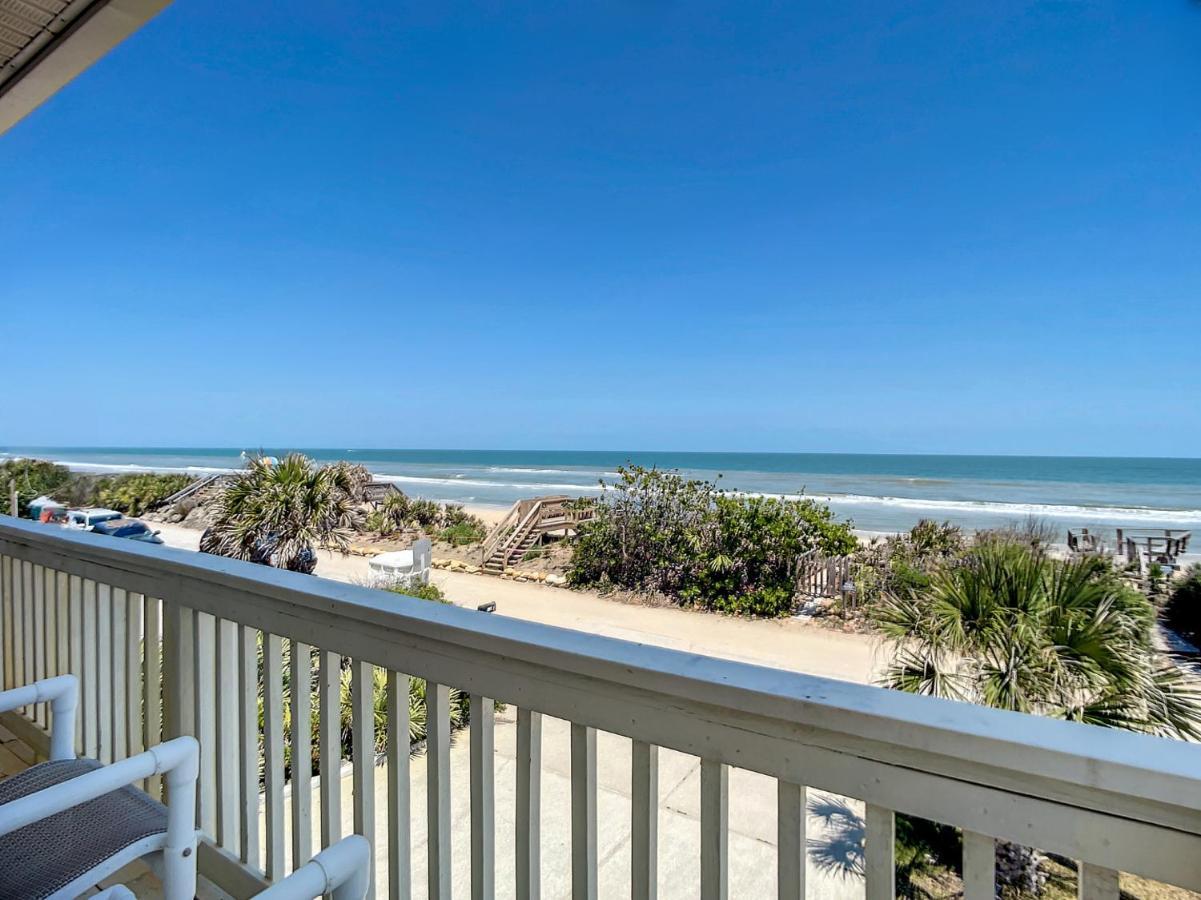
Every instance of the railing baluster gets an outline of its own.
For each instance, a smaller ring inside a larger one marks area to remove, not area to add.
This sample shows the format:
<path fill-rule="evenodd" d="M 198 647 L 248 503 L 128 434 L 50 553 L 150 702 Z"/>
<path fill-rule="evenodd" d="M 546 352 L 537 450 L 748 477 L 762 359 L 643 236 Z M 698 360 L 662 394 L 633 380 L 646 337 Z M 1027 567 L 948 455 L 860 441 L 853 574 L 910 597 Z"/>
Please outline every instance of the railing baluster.
<path fill-rule="evenodd" d="M 195 690 L 193 696 L 195 707 L 195 736 L 200 745 L 200 760 L 198 786 L 198 826 L 209 838 L 216 835 L 216 706 L 214 694 L 216 687 L 215 652 L 215 620 L 212 614 L 197 612 L 195 616 L 193 661 Z"/>
<path fill-rule="evenodd" d="M 216 781 L 217 785 L 216 836 L 219 845 L 233 854 L 239 851 L 238 835 L 240 820 L 239 789 L 241 780 L 239 755 L 240 745 L 238 624 L 228 619 L 219 619 L 216 625 L 216 660 L 215 664 L 217 713 L 216 718 Z"/>
<path fill-rule="evenodd" d="M 517 714 L 517 792 L 515 845 L 516 851 L 516 889 L 518 900 L 539 900 L 541 884 L 540 846 L 542 714 L 520 707 Z"/>
<path fill-rule="evenodd" d="M 491 900 L 495 893 L 495 722 L 495 705 L 492 699 L 474 694 L 470 697 L 470 766 L 471 789 L 470 794 L 471 830 L 471 900 Z"/>
<path fill-rule="evenodd" d="M 23 654 L 24 684 L 31 684 L 36 680 L 35 669 L 35 628 L 33 588 L 33 566 L 30 562 L 22 561 L 21 586 L 22 616 L 24 644 Z M 26 707 L 25 714 L 29 715 L 30 709 Z"/>
<path fill-rule="evenodd" d="M 82 640 L 81 652 L 82 664 L 81 676 L 82 736 L 84 755 L 94 759 L 99 757 L 97 678 L 99 668 L 97 646 L 97 584 L 89 579 L 83 579 L 81 586 L 81 618 Z"/>
<path fill-rule="evenodd" d="M 353 792 L 353 817 L 354 831 L 367 839 L 375 847 L 375 792 L 374 769 L 375 755 L 374 742 L 375 738 L 373 697 L 374 685 L 374 668 L 371 664 L 355 660 L 352 668 Z M 372 859 L 367 896 L 374 897 L 374 857 Z"/>
<path fill-rule="evenodd" d="M 596 729 L 584 725 L 571 723 L 571 871 L 573 900 L 594 900 L 597 896 L 597 816 Z"/>
<path fill-rule="evenodd" d="M 260 742 L 258 692 L 259 686 L 258 631 L 248 626 L 239 625 L 238 696 L 240 747 L 239 758 L 239 785 L 241 816 L 240 823 L 240 858 L 246 864 L 256 869 L 260 867 L 259 814 L 259 752 Z"/>
<path fill-rule="evenodd" d="M 69 575 L 64 572 L 56 572 L 54 588 L 56 601 L 57 641 L 57 674 L 63 674 L 73 672 L 70 659 Z"/>
<path fill-rule="evenodd" d="M 725 900 L 728 893 L 728 788 L 729 770 L 727 765 L 716 761 L 703 759 L 701 765 L 701 900 Z"/>
<path fill-rule="evenodd" d="M 112 624 L 113 619 L 112 588 L 106 584 L 97 584 L 97 664 L 96 683 L 98 752 L 100 761 L 107 764 L 114 760 L 112 675 L 113 669 Z"/>
<path fill-rule="evenodd" d="M 282 637 L 264 632 L 263 641 L 263 717 L 265 753 L 266 830 L 266 873 L 271 880 L 281 879 L 286 874 L 285 847 L 284 789 L 284 751 L 282 683 Z"/>
<path fill-rule="evenodd" d="M 143 636 L 143 596 L 131 591 L 128 595 L 125 637 L 126 648 L 125 653 L 126 667 L 125 680 L 127 693 L 126 706 L 127 755 L 134 755 L 144 750 L 143 721 L 142 642 Z"/>
<path fill-rule="evenodd" d="M 962 863 L 963 873 L 964 900 L 994 900 L 996 894 L 995 881 L 995 843 L 994 838 L 964 829 L 962 833 L 963 855 Z"/>
<path fill-rule="evenodd" d="M 12 580 L 13 558 L 5 556 L 0 559 L 0 601 L 3 629 L 0 639 L 0 651 L 3 655 L 3 689 L 11 689 L 17 686 L 14 677 L 14 644 L 13 639 L 15 634 L 14 623 Z"/>
<path fill-rule="evenodd" d="M 428 897 L 432 900 L 449 900 L 451 893 L 451 841 L 449 752 L 450 748 L 450 718 L 449 711 L 450 689 L 445 685 L 429 682 L 426 686 L 427 750 L 427 817 Z"/>
<path fill-rule="evenodd" d="M 162 648 L 161 644 L 162 622 L 162 605 L 160 599 L 147 596 L 144 600 L 143 676 L 145 713 L 144 736 L 146 746 L 153 746 L 162 740 Z M 155 775 L 147 779 L 147 789 L 152 797 L 162 798 L 162 776 Z"/>
<path fill-rule="evenodd" d="M 312 646 L 292 640 L 290 649 L 291 751 L 292 843 L 292 865 L 293 871 L 308 862 L 312 855 L 312 742 L 311 704 Z"/>
<path fill-rule="evenodd" d="M 806 831 L 806 814 L 807 790 L 803 786 L 781 780 L 777 781 L 777 814 L 778 900 L 803 900 L 805 893 L 807 836 Z"/>
<path fill-rule="evenodd" d="M 1079 867 L 1078 878 L 1078 889 L 1077 893 L 1079 900 L 1118 900 L 1120 893 L 1120 881 L 1118 872 L 1110 869 L 1086 863 L 1082 863 Z"/>
<path fill-rule="evenodd" d="M 410 755 L 409 677 L 390 670 L 387 674 L 387 753 L 388 804 L 387 811 L 389 900 L 408 900 L 411 894 Z"/>
<path fill-rule="evenodd" d="M 658 760 L 659 748 L 655 745 L 634 739 L 631 752 L 631 896 L 632 900 L 653 900 L 657 895 L 658 780 L 659 766 Z"/>
<path fill-rule="evenodd" d="M 31 682 L 46 678 L 46 631 L 44 593 L 44 571 L 42 566 L 34 564 L 31 568 L 30 620 L 33 624 L 33 670 Z M 35 704 L 33 708 L 33 720 L 43 727 L 47 727 L 46 704 Z"/>
<path fill-rule="evenodd" d="M 84 665 L 83 586 L 82 579 L 76 575 L 69 575 L 67 582 L 69 634 L 68 669 L 80 679 L 81 690 L 80 697 L 80 707 L 77 712 L 76 725 L 76 752 L 80 755 L 86 754 L 83 723 L 87 695 L 84 689 L 85 677 Z"/>
<path fill-rule="evenodd" d="M 319 688 L 319 733 L 320 772 L 321 841 L 323 847 L 330 846 L 341 838 L 341 739 L 340 735 L 341 707 L 341 659 L 340 654 L 322 651 L 320 655 Z"/>
<path fill-rule="evenodd" d="M 867 803 L 865 817 L 865 847 L 864 854 L 865 866 L 866 900 L 895 900 L 895 815 L 893 810 Z"/>
<path fill-rule="evenodd" d="M 58 616 L 57 571 L 46 567 L 43 571 L 44 587 L 44 609 L 46 644 L 46 676 L 50 677 L 61 674 L 58 651 L 59 641 Z"/>
<path fill-rule="evenodd" d="M 127 757 L 126 736 L 126 691 L 124 682 L 126 671 L 126 637 L 128 600 L 126 590 L 113 588 L 110 595 L 111 610 L 110 627 L 110 641 L 112 649 L 111 670 L 108 685 L 111 697 L 111 718 L 109 724 L 113 759 L 121 759 Z"/>

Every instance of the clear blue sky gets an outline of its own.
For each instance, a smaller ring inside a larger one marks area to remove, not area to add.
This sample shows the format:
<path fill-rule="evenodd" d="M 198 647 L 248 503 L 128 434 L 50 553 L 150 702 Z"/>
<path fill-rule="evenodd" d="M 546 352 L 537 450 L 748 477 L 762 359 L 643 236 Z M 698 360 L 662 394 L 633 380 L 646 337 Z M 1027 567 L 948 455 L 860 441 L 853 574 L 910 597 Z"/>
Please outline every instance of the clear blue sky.
<path fill-rule="evenodd" d="M 181 0 L 1 139 L 0 444 L 257 445 L 955 451 L 1201 456 L 1201 6 L 1189 0 L 1034 4 L 942 2 L 485 4 L 253 3 Z"/>

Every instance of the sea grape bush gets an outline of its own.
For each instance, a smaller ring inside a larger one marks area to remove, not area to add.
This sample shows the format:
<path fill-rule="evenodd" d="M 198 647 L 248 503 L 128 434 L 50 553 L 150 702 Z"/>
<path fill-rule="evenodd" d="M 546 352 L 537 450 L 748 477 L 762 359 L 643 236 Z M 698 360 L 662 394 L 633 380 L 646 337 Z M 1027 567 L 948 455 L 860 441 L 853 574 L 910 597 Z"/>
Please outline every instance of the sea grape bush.
<path fill-rule="evenodd" d="M 619 469 L 619 480 L 613 485 L 602 484 L 602 496 L 594 503 L 595 517 L 581 525 L 575 544 L 568 579 L 576 585 L 610 586 L 665 595 L 682 604 L 733 613 L 761 616 L 781 616 L 791 611 L 796 591 L 796 561 L 803 554 L 816 548 L 829 555 L 846 555 L 856 544 L 849 523 L 836 521 L 828 508 L 808 499 L 793 500 L 743 495 L 722 490 L 710 482 L 686 479 L 676 473 L 630 465 Z"/>

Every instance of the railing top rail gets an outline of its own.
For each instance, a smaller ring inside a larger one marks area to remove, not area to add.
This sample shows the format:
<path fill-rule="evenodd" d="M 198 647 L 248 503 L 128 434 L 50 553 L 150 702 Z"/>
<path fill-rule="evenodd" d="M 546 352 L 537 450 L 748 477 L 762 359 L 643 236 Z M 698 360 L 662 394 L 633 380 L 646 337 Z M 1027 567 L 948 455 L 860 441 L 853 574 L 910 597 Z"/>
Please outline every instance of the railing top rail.
<path fill-rule="evenodd" d="M 910 786 L 903 796 L 913 813 L 966 826 L 996 811 L 951 804 L 949 794 L 968 789 L 994 804 L 1018 796 L 1025 803 L 1155 826 L 1165 833 L 1201 834 L 1201 746 L 925 697 L 667 649 L 401 597 L 343 583 L 182 550 L 150 546 L 0 517 L 0 553 L 166 599 L 381 665 L 469 689 L 558 716 L 757 771 L 859 797 L 888 799 L 902 781 Z"/>

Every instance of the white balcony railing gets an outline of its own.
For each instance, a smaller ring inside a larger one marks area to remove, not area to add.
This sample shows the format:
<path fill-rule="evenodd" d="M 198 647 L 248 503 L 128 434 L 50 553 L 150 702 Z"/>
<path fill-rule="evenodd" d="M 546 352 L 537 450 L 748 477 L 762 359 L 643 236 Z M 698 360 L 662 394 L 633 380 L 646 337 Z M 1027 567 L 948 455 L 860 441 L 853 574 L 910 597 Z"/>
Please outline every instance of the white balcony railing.
<path fill-rule="evenodd" d="M 471 694 L 470 761 L 470 803 L 470 895 L 539 897 L 543 840 L 568 840 L 572 897 L 595 897 L 598 891 L 597 731 L 631 738 L 629 894 L 653 898 L 657 885 L 658 747 L 701 758 L 699 883 L 702 897 L 725 897 L 729 873 L 727 830 L 731 766 L 777 778 L 777 895 L 797 899 L 805 894 L 806 789 L 818 788 L 866 802 L 864 866 L 867 898 L 894 897 L 894 811 L 963 828 L 965 897 L 993 898 L 994 839 L 1018 842 L 1080 861 L 1082 896 L 1117 899 L 1117 872 L 1129 872 L 1201 892 L 1201 748 L 1193 745 L 920 697 L 630 643 L 401 597 L 288 572 L 2 518 L 0 524 L 0 650 L 5 688 L 70 670 L 83 684 L 79 751 L 108 761 L 180 733 L 195 734 L 203 747 L 197 823 L 207 835 L 200 857 L 202 873 L 239 897 L 303 864 L 317 849 L 342 835 L 342 804 L 353 807 L 353 829 L 372 840 L 381 873 L 377 896 L 409 897 L 412 868 L 407 675 L 427 679 L 429 730 L 426 766 L 426 890 L 431 897 L 451 896 L 450 687 Z M 541 725 L 544 714 L 571 722 L 569 835 L 541 834 Z M 495 792 L 493 700 L 517 710 L 516 805 L 513 821 L 498 825 Z M 337 700 L 343 657 L 353 672 L 353 781 L 349 797 L 339 797 L 341 762 Z M 385 803 L 376 804 L 372 684 L 376 666 L 387 673 Z M 317 744 L 318 772 L 285 782 L 285 738 L 299 758 Z M 514 836 L 513 883 L 496 884 L 498 826 Z M 318 727 L 312 735 L 309 691 L 293 692 L 288 718 L 283 707 L 285 673 L 295 683 L 317 677 Z M 47 740 L 35 709 L 4 724 L 34 746 Z M 284 673 L 284 641 L 290 642 L 292 671 Z"/>

